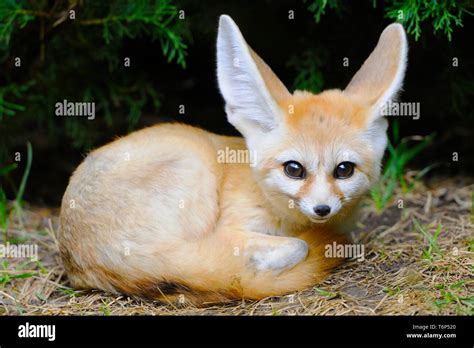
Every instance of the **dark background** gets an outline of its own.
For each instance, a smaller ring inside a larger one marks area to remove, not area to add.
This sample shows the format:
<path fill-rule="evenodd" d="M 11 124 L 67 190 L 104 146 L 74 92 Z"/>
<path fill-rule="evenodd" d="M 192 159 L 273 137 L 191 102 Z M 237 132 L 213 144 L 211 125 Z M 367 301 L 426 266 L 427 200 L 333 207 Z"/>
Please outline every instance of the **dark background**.
<path fill-rule="evenodd" d="M 222 100 L 217 87 L 215 45 L 218 15 L 229 14 L 240 28 L 247 41 L 272 68 L 292 92 L 298 69 L 288 63 L 291 57 L 298 56 L 310 48 L 320 61 L 319 68 L 323 81 L 323 89 L 344 88 L 374 47 L 382 30 L 394 20 L 386 17 L 387 6 L 382 2 L 360 1 L 351 2 L 339 10 L 327 9 L 319 23 L 315 22 L 307 2 L 283 0 L 268 1 L 178 1 L 177 7 L 186 11 L 187 46 L 186 69 L 173 62 L 169 63 L 163 56 L 159 43 L 146 35 L 121 39 L 118 57 L 131 57 L 131 68 L 117 67 L 111 72 L 107 61 L 97 62 L 93 72 L 72 69 L 75 60 L 86 59 L 91 53 L 90 47 L 84 46 L 84 50 L 63 51 L 63 55 L 51 57 L 47 47 L 43 61 L 32 70 L 31 65 L 37 64 L 40 48 L 35 36 L 40 26 L 33 21 L 24 29 L 13 35 L 8 53 L 4 54 L 2 66 L 8 77 L 2 77 L 4 85 L 15 79 L 25 81 L 38 70 L 48 70 L 48 64 L 63 64 L 70 72 L 58 74 L 54 83 L 41 87 L 46 99 L 50 90 L 64 87 L 64 99 L 80 102 L 81 88 L 91 83 L 106 85 L 112 73 L 132 81 L 138 76 L 144 76 L 159 95 L 160 105 L 157 111 L 149 100 L 142 106 L 140 119 L 132 128 L 136 129 L 164 121 L 178 121 L 198 126 L 216 133 L 238 135 L 236 131 L 227 123 Z M 422 26 L 422 34 L 418 41 L 409 35 L 409 59 L 401 101 L 421 102 L 421 117 L 418 121 L 408 117 L 397 117 L 402 136 L 436 134 L 434 141 L 428 149 L 411 163 L 412 168 L 420 168 L 435 162 L 441 163 L 430 175 L 472 174 L 473 75 L 472 56 L 472 16 L 466 16 L 463 20 L 464 27 L 455 27 L 450 42 L 443 33 L 434 33 L 429 21 Z M 96 119 L 92 121 L 82 117 L 66 121 L 87 123 L 90 143 L 84 146 L 76 145 L 70 135 L 63 131 L 65 118 L 54 116 L 54 103 L 47 101 L 42 105 L 50 119 L 38 121 L 32 113 L 32 102 L 26 101 L 26 110 L 0 123 L 1 137 L 9 140 L 4 147 L 7 151 L 4 161 L 10 164 L 16 151 L 25 152 L 25 144 L 29 139 L 34 149 L 33 165 L 24 199 L 39 204 L 58 205 L 70 175 L 89 150 L 128 133 L 130 129 L 126 110 L 119 106 L 113 109 L 113 125 L 105 122 L 100 110 L 96 110 Z M 12 75 L 11 57 L 23 49 L 28 66 Z M 49 42 L 65 39 L 69 29 L 67 27 L 54 29 Z M 9 179 L 16 185 L 20 181 L 24 162 Z M 108 50 L 108 45 L 104 43 L 95 47 L 95 53 Z M 451 162 L 452 152 L 459 152 L 459 162 Z M 452 67 L 453 56 L 459 58 L 459 67 Z M 294 10 L 295 20 L 288 20 L 288 10 Z M 350 67 L 343 67 L 343 57 L 349 57 Z M 9 123 L 20 121 L 21 128 L 9 127 Z M 178 114 L 180 104 L 185 106 L 185 115 Z M 5 185 L 8 197 L 9 191 L 10 183 Z M 92 31 L 100 28 L 86 28 Z"/>

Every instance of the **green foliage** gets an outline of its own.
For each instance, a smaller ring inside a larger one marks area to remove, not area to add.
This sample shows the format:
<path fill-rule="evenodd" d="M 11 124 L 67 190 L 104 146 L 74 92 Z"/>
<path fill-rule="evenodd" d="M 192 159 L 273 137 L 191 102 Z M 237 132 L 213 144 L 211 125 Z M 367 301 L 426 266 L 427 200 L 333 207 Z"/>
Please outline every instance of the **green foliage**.
<path fill-rule="evenodd" d="M 102 300 L 102 304 L 99 309 L 101 309 L 100 310 L 104 316 L 110 316 L 111 314 L 110 306 L 109 301 L 105 300 Z"/>
<path fill-rule="evenodd" d="M 0 228 L 3 232 L 4 240 L 8 239 L 7 238 L 7 232 L 9 221 L 8 201 L 4 187 L 0 185 Z M 0 177 L 6 177 L 7 174 L 16 168 L 16 163 L 0 168 Z"/>
<path fill-rule="evenodd" d="M 380 180 L 376 186 L 371 189 L 371 194 L 377 210 L 382 211 L 393 196 L 395 190 L 399 185 L 403 193 L 411 191 L 414 187 L 415 183 L 430 171 L 436 165 L 434 164 L 426 167 L 422 170 L 418 172 L 416 176 L 409 181 L 406 177 L 406 166 L 433 142 L 434 134 L 423 138 L 417 137 L 406 137 L 399 140 L 399 124 L 395 121 L 393 125 L 392 141 L 388 142 L 388 158 L 384 166 L 384 170 Z M 412 141 L 419 141 L 416 145 L 410 146 Z"/>
<path fill-rule="evenodd" d="M 332 299 L 338 297 L 339 295 L 338 293 L 329 291 L 322 289 L 318 288 L 314 288 L 315 292 L 320 295 L 326 297 L 328 299 Z"/>
<path fill-rule="evenodd" d="M 467 244 L 468 244 L 468 251 L 470 252 L 474 252 L 474 239 L 470 239 L 472 240 L 469 240 Z M 474 201 L 474 192 L 472 193 L 473 197 L 472 201 Z M 471 209 L 474 209 L 474 208 L 472 204 Z"/>
<path fill-rule="evenodd" d="M 439 297 L 433 301 L 436 306 L 441 309 L 447 306 L 452 304 L 456 305 L 457 311 L 460 315 L 472 315 L 474 310 L 474 296 L 469 294 L 469 289 L 467 285 L 463 279 L 453 284 L 449 285 L 440 283 L 435 286 L 439 291 Z"/>
<path fill-rule="evenodd" d="M 387 17 L 398 21 L 403 24 L 408 34 L 414 35 L 416 41 L 420 38 L 422 30 L 420 25 L 424 22 L 431 21 L 434 33 L 442 31 L 450 42 L 452 38 L 453 28 L 457 26 L 463 27 L 463 14 L 473 15 L 467 8 L 471 6 L 469 1 L 443 0 L 432 1 L 418 0 L 394 0 L 388 9 L 386 15 Z"/>
<path fill-rule="evenodd" d="M 129 131 L 136 127 L 145 108 L 157 113 L 161 104 L 161 97 L 145 71 L 124 70 L 124 58 L 130 56 L 132 68 L 134 62 L 133 52 L 124 52 L 124 44 L 128 41 L 143 38 L 151 43 L 156 42 L 166 62 L 175 63 L 185 69 L 187 46 L 186 42 L 190 37 L 189 30 L 178 17 L 178 9 L 172 0 L 142 0 L 132 1 L 120 0 L 109 2 L 77 1 L 42 1 L 34 2 L 7 0 L 0 3 L 0 62 L 4 65 L 0 95 L 0 149 L 0 164 L 8 159 L 8 149 L 25 141 L 31 137 L 27 130 L 40 128 L 48 131 L 48 139 L 51 145 L 67 141 L 76 148 L 86 150 L 94 146 L 104 129 L 116 129 L 125 126 Z M 94 102 L 97 119 L 93 122 L 75 118 L 55 118 L 55 103 L 64 101 Z M 21 68 L 14 66 L 16 57 L 21 57 Z"/>
<path fill-rule="evenodd" d="M 393 19 L 403 24 L 408 34 L 414 35 L 416 41 L 420 38 L 422 29 L 421 28 L 422 23 L 427 22 L 431 22 L 434 32 L 442 31 L 450 42 L 451 40 L 454 27 L 463 27 L 463 17 L 465 14 L 474 15 L 469 9 L 474 5 L 468 0 L 459 1 L 453 0 L 435 0 L 431 1 L 421 0 L 391 0 L 383 2 L 388 5 L 385 14 L 387 18 Z M 308 10 L 313 13 L 315 22 L 318 24 L 328 8 L 335 11 L 339 14 L 345 9 L 340 0 L 312 0 L 308 6 Z M 372 4 L 374 8 L 377 6 L 377 0 L 372 0 Z M 304 0 L 305 4 L 309 0 Z"/>
<path fill-rule="evenodd" d="M 33 156 L 33 152 L 32 147 L 30 142 L 28 142 L 27 145 L 27 160 L 25 170 L 23 174 L 22 179 L 19 186 L 14 203 L 14 209 L 20 216 L 22 213 L 22 200 L 25 190 L 31 168 Z"/>
<path fill-rule="evenodd" d="M 398 286 L 394 287 L 385 287 L 383 290 L 383 292 L 388 294 L 388 296 L 394 296 L 400 293 L 401 291 L 400 287 Z"/>
<path fill-rule="evenodd" d="M 343 8 L 342 1 L 338 0 L 313 0 L 308 6 L 308 10 L 312 13 L 314 14 L 314 19 L 318 24 L 320 21 L 322 16 L 326 13 L 326 9 L 328 8 L 335 11 L 340 14 Z M 306 4 L 309 0 L 303 0 Z"/>
<path fill-rule="evenodd" d="M 81 292 L 77 290 L 63 286 L 60 288 L 58 288 L 58 291 L 62 293 L 71 297 L 79 297 L 81 294 Z"/>
<path fill-rule="evenodd" d="M 426 231 L 426 228 L 421 226 L 417 220 L 414 218 L 412 219 L 415 230 L 423 235 L 428 242 L 428 248 L 424 250 L 422 255 L 423 259 L 428 260 L 426 261 L 432 262 L 435 255 L 441 256 L 442 258 L 443 254 L 440 248 L 438 244 L 437 245 L 437 240 L 442 230 L 442 226 L 440 223 L 433 235 Z"/>
<path fill-rule="evenodd" d="M 0 264 L 1 267 L 0 272 L 0 286 L 4 286 L 12 280 L 17 279 L 29 278 L 38 274 L 35 272 L 22 272 L 22 269 L 32 261 L 27 261 L 14 267 L 14 269 L 10 269 L 9 261 L 3 260 Z"/>
<path fill-rule="evenodd" d="M 22 177 L 19 188 L 16 192 L 16 197 L 12 205 L 11 212 L 8 207 L 8 200 L 3 186 L 0 186 L 0 228 L 3 232 L 3 239 L 5 242 L 9 241 L 8 235 L 8 231 L 9 219 L 10 214 L 16 214 L 20 221 L 22 220 L 22 200 L 25 190 L 32 164 L 33 152 L 32 148 L 31 143 L 27 142 L 27 160 L 25 170 Z M 5 177 L 15 170 L 17 167 L 17 163 L 13 163 L 0 168 L 0 178 Z"/>
<path fill-rule="evenodd" d="M 182 38 L 176 30 L 176 26 L 170 26 L 176 19 L 179 10 L 168 0 L 164 0 L 151 2 L 147 0 L 139 0 L 133 1 L 121 0 L 111 2 L 107 16 L 100 18 L 91 18 L 79 21 L 80 25 L 96 25 L 102 27 L 102 35 L 107 45 L 116 40 L 122 41 L 124 37 L 133 38 L 146 34 L 150 36 L 153 41 L 157 39 L 161 42 L 162 51 L 168 62 L 175 60 L 184 68 L 186 65 L 185 58 L 187 45 L 184 43 Z"/>
<path fill-rule="evenodd" d="M 12 94 L 19 98 L 22 94 L 27 88 L 27 86 L 20 86 L 13 84 L 6 87 L 0 87 L 0 120 L 1 122 L 4 116 L 13 116 L 16 112 L 21 111 L 25 111 L 25 106 L 10 102 L 5 99 L 5 95 Z"/>
<path fill-rule="evenodd" d="M 8 45 L 15 30 L 24 28 L 31 22 L 39 18 L 54 21 L 51 29 L 65 22 L 70 20 L 70 11 L 77 11 L 79 19 L 72 21 L 78 26 L 100 26 L 105 43 L 109 44 L 113 41 L 122 41 L 125 37 L 134 38 L 144 34 L 148 35 L 154 40 L 160 40 L 163 53 L 169 62 L 176 60 L 178 64 L 185 67 L 186 46 L 175 23 L 178 14 L 178 10 L 171 0 L 158 0 L 154 1 L 142 0 L 131 1 L 123 0 L 118 0 L 101 5 L 91 2 L 87 2 L 85 7 L 81 7 L 78 1 L 72 1 L 67 8 L 60 8 L 59 2 L 54 3 L 53 8 L 48 8 L 46 2 L 31 3 L 13 0 L 5 0 L 0 3 L 0 44 Z M 93 17 L 99 13 L 105 13 L 104 17 Z"/>
<path fill-rule="evenodd" d="M 24 28 L 27 24 L 35 19 L 35 16 L 24 8 L 25 4 L 24 2 L 13 0 L 4 0 L 0 2 L 0 45 L 8 45 L 10 41 L 14 29 L 19 28 Z"/>

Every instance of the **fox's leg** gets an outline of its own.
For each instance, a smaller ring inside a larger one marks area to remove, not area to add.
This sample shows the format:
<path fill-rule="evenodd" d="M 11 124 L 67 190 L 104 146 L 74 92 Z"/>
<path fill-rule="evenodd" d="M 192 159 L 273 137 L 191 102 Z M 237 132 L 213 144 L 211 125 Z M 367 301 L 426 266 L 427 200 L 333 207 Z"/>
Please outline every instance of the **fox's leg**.
<path fill-rule="evenodd" d="M 344 260 L 336 258 L 329 258 L 325 256 L 326 246 L 335 242 L 344 243 L 345 237 L 330 230 L 309 230 L 297 236 L 298 238 L 271 236 L 262 236 L 251 233 L 242 234 L 246 244 L 244 251 L 244 264 L 240 272 L 242 291 L 242 296 L 256 299 L 269 296 L 281 295 L 307 288 L 322 280 L 330 271 Z"/>
<path fill-rule="evenodd" d="M 304 240 L 290 237 L 278 237 L 249 232 L 245 237 L 245 244 L 243 248 L 246 265 L 250 270 L 253 269 L 256 273 L 261 272 L 272 272 L 276 275 L 294 266 L 307 257 L 308 251 L 308 245 Z"/>

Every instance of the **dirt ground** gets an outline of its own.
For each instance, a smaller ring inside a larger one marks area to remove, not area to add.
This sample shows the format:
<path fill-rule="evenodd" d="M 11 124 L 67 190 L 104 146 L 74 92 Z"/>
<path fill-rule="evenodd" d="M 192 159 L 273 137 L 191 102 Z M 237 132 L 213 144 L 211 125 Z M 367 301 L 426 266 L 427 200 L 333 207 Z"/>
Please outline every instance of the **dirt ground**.
<path fill-rule="evenodd" d="M 58 222 L 58 210 L 25 206 L 22 219 L 11 220 L 8 232 L 9 238 L 22 243 L 39 244 L 39 262 L 22 259 L 0 259 L 0 315 L 262 315 L 454 315 L 472 315 L 474 304 L 474 238 L 472 205 L 474 184 L 472 178 L 458 178 L 438 179 L 427 184 L 419 183 L 413 192 L 402 194 L 398 192 L 392 204 L 381 213 L 375 211 L 369 198 L 364 204 L 362 221 L 353 235 L 354 241 L 365 245 L 365 261 L 349 260 L 322 283 L 304 291 L 285 296 L 268 298 L 258 301 L 239 301 L 227 305 L 213 304 L 203 308 L 197 308 L 187 303 L 160 303 L 110 294 L 99 291 L 76 291 L 70 288 L 60 260 L 54 235 Z M 403 209 L 398 200 L 403 198 Z"/>

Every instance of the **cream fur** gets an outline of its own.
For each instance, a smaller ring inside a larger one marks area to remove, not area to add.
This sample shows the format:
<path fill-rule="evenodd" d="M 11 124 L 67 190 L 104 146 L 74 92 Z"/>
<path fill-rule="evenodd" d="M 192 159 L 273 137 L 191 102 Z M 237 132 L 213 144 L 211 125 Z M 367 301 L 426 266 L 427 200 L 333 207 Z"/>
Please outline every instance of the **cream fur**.
<path fill-rule="evenodd" d="M 221 16 L 218 38 L 218 81 L 227 106 L 229 121 L 241 131 L 245 138 L 219 136 L 196 128 L 180 124 L 165 124 L 140 130 L 91 152 L 73 174 L 62 201 L 58 241 L 68 276 L 74 287 L 100 289 L 160 299 L 182 293 L 190 300 L 199 303 L 246 297 L 259 298 L 301 290 L 319 281 L 343 260 L 324 258 L 324 246 L 335 241 L 344 243 L 345 237 L 340 233 L 347 230 L 360 198 L 377 178 L 384 149 L 385 126 L 372 120 L 373 104 L 367 103 L 376 95 L 384 100 L 400 86 L 406 48 L 400 26 L 389 27 L 381 37 L 384 47 L 396 46 L 391 55 L 377 55 L 370 61 L 377 65 L 377 57 L 393 61 L 387 74 L 379 73 L 385 80 L 378 84 L 381 90 L 373 91 L 374 75 L 366 63 L 352 86 L 343 92 L 335 90 L 316 95 L 304 92 L 289 93 L 267 65 L 248 47 L 234 22 L 227 16 Z M 255 151 L 258 157 L 255 169 L 247 163 L 218 163 L 217 152 L 226 149 Z M 357 162 L 357 171 L 352 178 L 340 182 L 331 177 L 334 166 L 345 159 Z M 289 160 L 298 160 L 308 168 L 308 179 L 297 181 L 283 174 L 282 165 Z M 312 205 L 332 204 L 335 212 L 326 223 L 312 223 Z M 288 115 L 288 105 L 294 106 L 295 112 Z M 236 58 L 241 62 L 238 68 L 232 65 Z"/>

